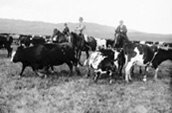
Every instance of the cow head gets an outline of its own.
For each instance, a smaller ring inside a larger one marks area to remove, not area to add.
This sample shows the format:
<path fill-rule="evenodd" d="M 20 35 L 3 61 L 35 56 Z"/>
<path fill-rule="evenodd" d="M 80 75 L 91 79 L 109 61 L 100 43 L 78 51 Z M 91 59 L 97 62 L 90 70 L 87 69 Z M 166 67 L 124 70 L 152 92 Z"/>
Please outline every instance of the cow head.
<path fill-rule="evenodd" d="M 156 51 L 158 52 L 155 52 L 154 56 L 151 62 L 151 66 L 156 69 L 158 66 L 159 65 L 164 61 L 170 59 L 168 60 L 172 60 L 172 49 L 164 49 L 160 48 Z"/>
<path fill-rule="evenodd" d="M 21 54 L 24 47 L 23 46 L 19 46 L 16 51 L 13 51 L 12 54 L 11 61 L 15 63 L 20 61 L 21 58 Z"/>
<path fill-rule="evenodd" d="M 114 51 L 111 49 L 105 49 L 103 48 L 99 50 L 103 56 L 106 56 L 111 59 L 114 59 Z"/>

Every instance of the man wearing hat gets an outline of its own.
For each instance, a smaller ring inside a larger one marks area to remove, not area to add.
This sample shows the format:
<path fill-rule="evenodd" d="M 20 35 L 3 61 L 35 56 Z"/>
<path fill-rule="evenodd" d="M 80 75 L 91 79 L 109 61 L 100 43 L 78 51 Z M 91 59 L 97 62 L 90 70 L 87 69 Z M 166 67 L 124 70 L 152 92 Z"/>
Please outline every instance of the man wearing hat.
<path fill-rule="evenodd" d="M 127 39 L 127 29 L 125 25 L 122 23 L 124 23 L 123 20 L 120 20 L 119 25 L 116 29 L 115 32 L 115 37 L 117 33 L 119 33 L 125 36 L 126 36 Z"/>
<path fill-rule="evenodd" d="M 80 17 L 79 20 L 79 24 L 77 28 L 76 29 L 76 30 L 79 34 L 80 36 L 85 35 L 83 33 L 86 28 L 86 27 L 83 22 L 83 17 Z"/>
<path fill-rule="evenodd" d="M 63 34 L 67 36 L 69 35 L 70 31 L 68 26 L 67 23 L 64 23 L 64 27 Z"/>

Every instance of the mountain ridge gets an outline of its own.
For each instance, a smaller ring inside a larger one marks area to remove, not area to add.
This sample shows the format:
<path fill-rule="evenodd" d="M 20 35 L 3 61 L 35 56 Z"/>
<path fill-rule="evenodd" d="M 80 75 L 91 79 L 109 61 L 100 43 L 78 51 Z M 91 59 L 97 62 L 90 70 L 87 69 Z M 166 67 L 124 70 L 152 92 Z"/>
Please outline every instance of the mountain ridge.
<path fill-rule="evenodd" d="M 29 34 L 34 34 L 51 35 L 52 33 L 54 28 L 56 28 L 62 31 L 63 27 L 63 23 L 54 23 L 38 21 L 32 21 L 16 19 L 10 19 L 0 18 L 0 32 L 3 33 L 10 33 Z M 94 23 L 88 22 L 90 23 L 85 23 L 87 27 L 86 32 L 86 34 L 96 37 L 101 38 L 109 38 L 113 39 L 114 37 L 114 32 L 115 28 L 111 26 L 104 25 L 96 23 Z M 161 41 L 172 42 L 172 34 L 162 34 L 148 33 L 137 31 L 138 30 L 129 29 L 127 34 L 128 34 L 129 39 L 134 40 L 140 40 L 157 41 Z M 73 32 L 77 25 L 77 23 L 67 22 L 70 29 Z"/>

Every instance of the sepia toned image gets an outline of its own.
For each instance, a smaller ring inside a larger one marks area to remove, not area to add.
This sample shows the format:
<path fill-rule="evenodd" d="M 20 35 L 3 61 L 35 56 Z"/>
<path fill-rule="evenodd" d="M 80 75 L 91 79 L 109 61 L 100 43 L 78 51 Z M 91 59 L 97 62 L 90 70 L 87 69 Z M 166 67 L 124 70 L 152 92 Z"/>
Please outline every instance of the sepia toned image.
<path fill-rule="evenodd" d="M 172 113 L 172 13 L 171 0 L 0 0 L 0 113 Z"/>

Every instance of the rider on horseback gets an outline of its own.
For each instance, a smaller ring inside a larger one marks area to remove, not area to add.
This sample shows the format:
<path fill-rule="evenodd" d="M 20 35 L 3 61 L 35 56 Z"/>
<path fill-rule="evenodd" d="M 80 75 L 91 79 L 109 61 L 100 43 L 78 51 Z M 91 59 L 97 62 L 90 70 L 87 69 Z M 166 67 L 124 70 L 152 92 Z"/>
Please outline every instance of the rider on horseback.
<path fill-rule="evenodd" d="M 83 33 L 86 28 L 86 27 L 83 22 L 83 18 L 81 16 L 79 19 L 79 24 L 77 28 L 76 27 L 76 31 L 78 31 L 79 35 L 83 38 L 84 38 L 84 34 Z"/>
<path fill-rule="evenodd" d="M 64 28 L 63 33 L 65 36 L 69 36 L 70 31 L 68 26 L 67 23 L 64 23 Z"/>
<path fill-rule="evenodd" d="M 116 28 L 115 33 L 115 38 L 117 34 L 123 35 L 124 37 L 128 38 L 127 35 L 127 29 L 125 25 L 122 23 L 124 23 L 123 20 L 120 20 L 119 24 L 120 22 L 120 25 Z"/>
<path fill-rule="evenodd" d="M 78 28 L 77 26 L 75 30 L 78 32 L 78 33 L 80 37 L 84 40 L 85 46 L 86 47 L 89 49 L 90 49 L 89 45 L 87 41 L 89 40 L 87 39 L 88 37 L 84 35 L 84 31 L 86 28 L 86 27 L 83 22 L 83 17 L 80 17 L 79 19 L 79 23 Z"/>

